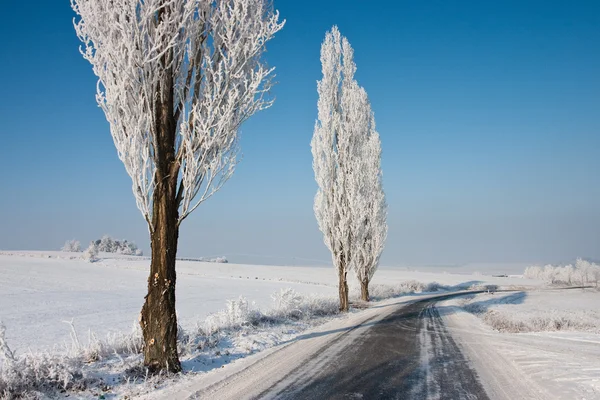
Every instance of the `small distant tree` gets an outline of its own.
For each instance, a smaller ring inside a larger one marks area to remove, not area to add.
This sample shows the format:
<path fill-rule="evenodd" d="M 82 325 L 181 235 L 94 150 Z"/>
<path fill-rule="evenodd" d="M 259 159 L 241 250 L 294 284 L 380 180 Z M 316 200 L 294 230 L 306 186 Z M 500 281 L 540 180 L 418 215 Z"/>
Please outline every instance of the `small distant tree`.
<path fill-rule="evenodd" d="M 109 235 L 105 235 L 100 239 L 95 241 L 97 247 L 99 251 L 103 252 L 112 253 L 116 252 L 115 249 L 115 242 Z"/>
<path fill-rule="evenodd" d="M 238 134 L 241 124 L 256 112 L 273 104 L 266 96 L 272 85 L 271 78 L 273 69 L 266 66 L 262 59 L 266 44 L 283 25 L 267 0 L 72 0 L 72 7 L 81 18 L 75 22 L 75 29 L 84 46 L 81 53 L 91 64 L 99 80 L 96 98 L 108 121 L 118 154 L 132 180 L 132 188 L 138 206 L 148 225 L 151 244 L 151 260 L 148 290 L 140 317 L 140 323 L 144 340 L 144 363 L 153 373 L 163 369 L 178 373 L 181 369 L 177 351 L 177 329 L 175 299 L 176 272 L 175 265 L 180 224 L 193 210 L 219 190 L 234 172 L 238 150 Z"/>
<path fill-rule="evenodd" d="M 541 279 L 543 274 L 543 269 L 539 266 L 530 266 L 525 268 L 523 276 L 526 278 L 531 279 Z"/>
<path fill-rule="evenodd" d="M 600 265 L 598 265 L 594 263 L 592 263 L 592 269 L 591 276 L 592 274 L 592 279 L 594 282 L 597 289 L 598 286 L 598 282 L 600 279 Z"/>
<path fill-rule="evenodd" d="M 81 246 L 79 241 L 74 239 L 70 240 L 67 240 L 64 245 L 61 249 L 61 251 L 66 252 L 81 252 Z"/>
<path fill-rule="evenodd" d="M 97 261 L 99 260 L 98 256 L 99 250 L 98 252 L 98 247 L 94 241 L 91 241 L 87 249 L 83 252 L 82 257 L 85 260 L 92 263 Z"/>
<path fill-rule="evenodd" d="M 577 274 L 580 279 L 582 287 L 584 286 L 590 281 L 592 269 L 592 266 L 590 262 L 581 258 L 578 258 L 575 263 L 575 267 L 577 271 Z"/>
<path fill-rule="evenodd" d="M 555 267 L 552 265 L 548 264 L 544 266 L 543 272 L 544 278 L 548 283 L 553 284 L 555 283 L 556 276 L 557 276 Z"/>
<path fill-rule="evenodd" d="M 139 250 L 136 244 L 125 239 L 123 240 L 118 240 L 114 239 L 108 235 L 104 235 L 101 239 L 95 241 L 97 247 L 100 252 L 114 253 L 126 255 L 136 255 L 140 256 L 144 253 L 140 250 Z"/>
<path fill-rule="evenodd" d="M 562 268 L 562 276 L 564 281 L 567 285 L 571 285 L 572 283 L 573 276 L 574 272 L 574 268 L 570 263 Z"/>

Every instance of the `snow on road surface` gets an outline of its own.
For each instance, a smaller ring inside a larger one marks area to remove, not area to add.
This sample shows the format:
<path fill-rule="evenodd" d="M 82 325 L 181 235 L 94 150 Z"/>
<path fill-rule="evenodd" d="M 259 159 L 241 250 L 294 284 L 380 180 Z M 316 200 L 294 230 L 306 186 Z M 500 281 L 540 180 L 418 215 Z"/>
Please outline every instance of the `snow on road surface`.
<path fill-rule="evenodd" d="M 458 299 L 443 302 L 423 296 L 384 301 L 380 305 L 344 319 L 334 321 L 292 342 L 226 367 L 224 371 L 214 371 L 184 386 L 147 397 L 181 399 L 196 398 L 243 399 L 343 398 L 451 399 L 600 399 L 600 343 L 596 334 L 568 332 L 514 334 L 500 333 L 483 324 L 480 320 L 457 305 L 465 302 Z M 564 303 L 554 301 L 561 291 L 532 292 L 531 304 L 524 302 L 523 312 L 532 311 L 547 298 L 550 303 L 562 304 L 563 308 L 583 306 L 576 298 L 587 304 L 587 292 L 579 293 L 567 292 Z M 504 307 L 503 297 L 524 298 L 518 293 L 479 294 L 475 299 L 485 301 L 494 296 L 492 303 Z"/>
<path fill-rule="evenodd" d="M 474 372 L 443 325 L 434 305 L 441 296 L 423 295 L 385 301 L 370 309 L 329 323 L 303 335 L 295 341 L 241 361 L 238 365 L 227 366 L 222 373 L 211 373 L 186 385 L 145 397 L 177 399 L 197 398 L 240 399 L 343 399 L 351 398 L 370 399 L 488 399 Z M 445 298 L 453 295 L 441 295 Z"/>
<path fill-rule="evenodd" d="M 486 391 L 492 399 L 594 399 L 600 399 L 600 292 L 589 290 L 553 290 L 524 292 L 521 296 L 503 293 L 481 294 L 468 301 L 454 300 L 442 303 L 438 307 L 452 335 L 472 362 L 484 385 Z M 461 308 L 475 303 L 485 304 L 486 310 L 480 310 L 479 317 Z M 484 321 L 512 330 L 519 328 L 527 333 L 498 332 Z M 575 321 L 583 319 L 585 323 L 580 326 L 574 323 L 568 324 L 569 319 Z M 563 321 L 562 325 L 548 323 L 549 319 L 553 321 Z M 536 327 L 540 329 L 555 329 L 552 331 L 535 331 Z M 590 321 L 595 321 L 595 326 L 591 325 Z"/>
<path fill-rule="evenodd" d="M 304 333 L 296 339 L 251 356 L 226 366 L 221 370 L 212 371 L 200 377 L 191 378 L 188 383 L 141 397 L 146 400 L 164 398 L 176 400 L 209 398 L 230 399 L 273 398 L 279 389 L 285 389 L 291 382 L 284 379 L 300 367 L 310 362 L 300 373 L 300 377 L 309 378 L 313 374 L 323 371 L 324 363 L 330 357 L 334 357 L 341 350 L 360 338 L 371 325 L 384 318 L 400 306 L 415 300 L 419 296 L 408 296 L 401 299 L 390 299 L 380 302 L 377 307 L 350 314 L 329 322 Z M 322 356 L 310 360 L 317 355 Z"/>

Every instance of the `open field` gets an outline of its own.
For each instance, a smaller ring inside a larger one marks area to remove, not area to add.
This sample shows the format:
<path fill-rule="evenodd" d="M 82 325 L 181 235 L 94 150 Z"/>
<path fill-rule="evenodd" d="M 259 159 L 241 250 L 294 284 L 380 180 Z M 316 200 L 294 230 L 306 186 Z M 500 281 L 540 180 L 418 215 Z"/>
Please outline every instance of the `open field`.
<path fill-rule="evenodd" d="M 46 252 L 2 252 L 0 256 L 0 319 L 7 327 L 7 342 L 18 351 L 41 349 L 70 342 L 70 327 L 62 321 L 73 321 L 80 336 L 86 337 L 89 330 L 101 338 L 111 331 L 129 331 L 137 319 L 145 295 L 149 259 L 103 254 L 99 262 L 89 263 L 79 259 L 78 253 Z M 272 303 L 271 295 L 284 288 L 292 288 L 302 294 L 337 296 L 335 270 L 330 267 L 261 266 L 178 261 L 177 300 L 178 315 L 182 326 L 189 327 L 210 314 L 223 309 L 227 300 L 243 296 L 261 308 L 268 308 Z M 373 286 L 384 284 L 390 286 L 409 280 L 427 283 L 435 281 L 443 285 L 468 285 L 479 282 L 502 285 L 537 284 L 531 281 L 518 278 L 496 278 L 479 274 L 456 274 L 412 271 L 402 268 L 382 267 L 375 276 Z"/>

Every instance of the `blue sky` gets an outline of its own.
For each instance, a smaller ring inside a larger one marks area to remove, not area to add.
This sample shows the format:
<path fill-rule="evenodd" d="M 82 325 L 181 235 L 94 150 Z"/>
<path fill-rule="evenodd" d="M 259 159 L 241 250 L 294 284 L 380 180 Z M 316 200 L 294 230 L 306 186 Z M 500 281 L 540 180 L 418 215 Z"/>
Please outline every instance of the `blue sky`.
<path fill-rule="evenodd" d="M 226 255 L 233 261 L 299 264 L 330 260 L 311 210 L 315 190 L 309 143 L 316 116 L 316 81 L 320 78 L 319 47 L 326 31 L 336 24 L 354 47 L 358 81 L 369 93 L 383 145 L 384 182 L 389 204 L 389 238 L 382 262 L 387 265 L 569 260 L 578 256 L 600 258 L 600 3 L 593 1 L 461 1 L 317 1 L 274 0 L 287 25 L 268 46 L 267 60 L 277 70 L 276 104 L 255 116 L 242 127 L 242 163 L 226 186 L 185 221 L 181 229 L 179 255 L 186 256 Z M 106 233 L 135 241 L 148 249 L 148 231 L 132 197 L 130 180 L 116 155 L 105 117 L 94 101 L 95 81 L 90 65 L 79 55 L 68 1 L 39 1 L 33 7 L 31 2 L 9 2 L 3 7 L 6 18 L 0 26 L 0 136 L 0 168 L 4 172 L 0 192 L 0 249 L 58 249 L 68 237 L 87 242 Z"/>

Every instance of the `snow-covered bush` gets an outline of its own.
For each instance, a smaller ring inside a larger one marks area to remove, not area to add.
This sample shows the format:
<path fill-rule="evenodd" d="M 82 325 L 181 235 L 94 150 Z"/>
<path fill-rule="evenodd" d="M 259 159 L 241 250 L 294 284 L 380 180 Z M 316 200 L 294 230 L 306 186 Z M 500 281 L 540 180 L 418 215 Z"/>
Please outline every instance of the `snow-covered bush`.
<path fill-rule="evenodd" d="M 114 253 L 126 255 L 131 255 L 142 256 L 143 252 L 139 249 L 136 244 L 127 240 L 118 240 L 114 239 L 108 235 L 104 235 L 101 239 L 95 241 L 96 246 L 100 252 Z"/>
<path fill-rule="evenodd" d="M 288 323 L 299 320 L 308 320 L 315 317 L 322 317 L 337 314 L 339 310 L 338 303 L 332 298 L 313 296 L 305 296 L 298 293 L 289 287 L 271 295 L 275 306 L 266 312 L 261 311 L 252 303 L 242 296 L 235 300 L 228 300 L 225 309 L 219 312 L 209 315 L 201 325 L 200 332 L 205 335 L 209 336 L 219 332 L 237 330 L 249 328 L 256 328 L 263 325 L 268 325 Z"/>
<path fill-rule="evenodd" d="M 224 330 L 236 329 L 245 326 L 257 324 L 262 315 L 256 307 L 254 303 L 249 303 L 245 297 L 241 296 L 236 300 L 228 300 L 225 309 L 219 312 L 209 315 L 206 319 L 204 325 L 204 332 L 209 335 Z"/>
<path fill-rule="evenodd" d="M 83 253 L 82 258 L 90 263 L 95 262 L 99 260 L 98 255 L 98 247 L 95 242 L 92 241 L 88 247 Z"/>
<path fill-rule="evenodd" d="M 290 319 L 294 320 L 303 319 L 309 319 L 318 316 L 324 316 L 336 314 L 339 310 L 339 305 L 331 299 L 314 296 L 304 296 L 290 288 L 286 288 L 274 293 L 271 297 L 274 303 L 274 307 L 266 317 L 278 320 L 283 320 Z"/>
<path fill-rule="evenodd" d="M 115 356 L 119 358 L 122 365 L 127 365 L 123 358 L 136 355 L 141 353 L 142 345 L 141 333 L 138 324 L 134 324 L 134 330 L 129 334 L 110 334 L 105 341 L 100 341 L 91 334 L 86 345 L 81 344 L 72 325 L 72 347 L 66 352 L 28 352 L 21 355 L 15 355 L 11 350 L 5 340 L 5 328 L 0 322 L 0 398 L 9 400 L 16 399 L 28 399 L 49 398 L 41 393 L 59 396 L 58 392 L 66 390 L 81 390 L 89 386 L 100 385 L 103 381 L 87 376 L 84 372 L 87 366 L 93 362 Z"/>
<path fill-rule="evenodd" d="M 304 298 L 294 290 L 291 288 L 286 288 L 276 292 L 271 296 L 274 302 L 274 312 L 279 316 L 285 318 L 300 318 L 302 314 L 301 308 Z"/>
<path fill-rule="evenodd" d="M 61 251 L 66 252 L 81 252 L 81 246 L 79 241 L 74 239 L 70 240 L 67 240 L 64 245 L 61 249 Z"/>

